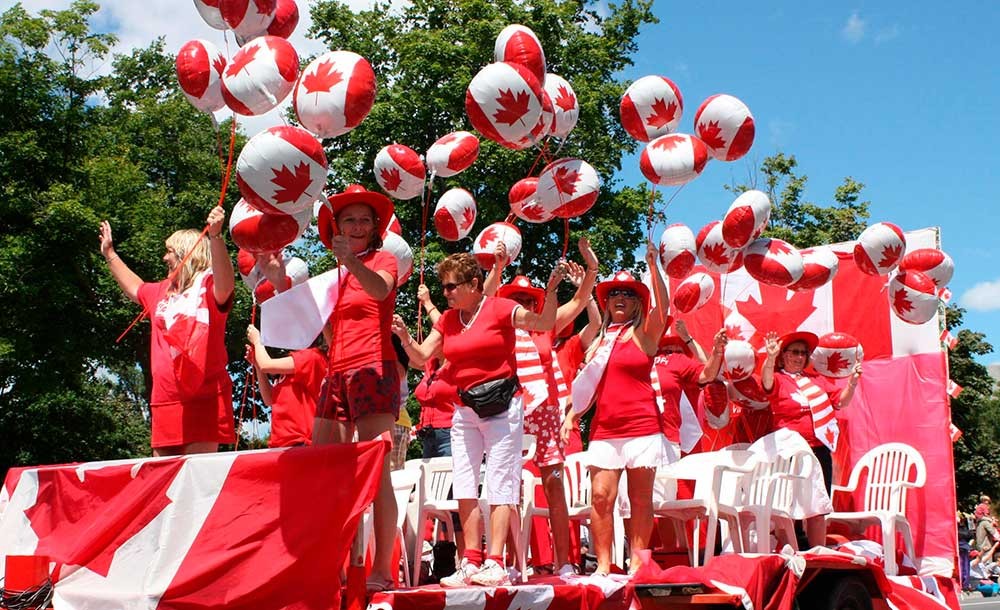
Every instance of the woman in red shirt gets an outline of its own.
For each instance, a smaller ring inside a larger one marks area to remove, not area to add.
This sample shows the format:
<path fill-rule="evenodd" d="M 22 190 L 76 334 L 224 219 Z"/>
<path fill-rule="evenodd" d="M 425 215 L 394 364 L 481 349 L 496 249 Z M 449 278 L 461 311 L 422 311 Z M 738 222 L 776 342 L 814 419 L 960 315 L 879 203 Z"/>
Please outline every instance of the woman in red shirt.
<path fill-rule="evenodd" d="M 381 249 L 383 235 L 393 214 L 393 204 L 386 196 L 353 184 L 342 193 L 329 197 L 330 207 L 322 207 L 318 216 L 319 239 L 336 255 L 342 274 L 339 294 L 329 322 L 331 331 L 326 382 L 318 403 L 312 443 L 350 442 L 356 428 L 359 440 L 372 440 L 392 430 L 400 411 L 400 382 L 390 330 L 396 294 L 397 264 L 394 255 Z M 392 552 L 396 531 L 397 512 L 387 455 L 383 465 L 380 484 L 374 505 L 374 532 L 376 551 L 368 584 L 369 592 L 389 589 L 393 582 Z"/>
<path fill-rule="evenodd" d="M 225 323 L 232 304 L 234 271 L 222 234 L 224 210 L 216 206 L 207 217 L 208 237 L 203 237 L 198 230 L 179 230 L 166 239 L 166 252 L 163 257 L 169 272 L 168 279 L 155 283 L 146 283 L 128 267 L 115 251 L 110 223 L 103 220 L 100 229 L 101 251 L 116 282 L 129 299 L 142 305 L 151 318 L 151 369 L 153 384 L 150 406 L 152 421 L 152 447 L 154 456 L 216 452 L 220 443 L 235 443 L 232 403 L 232 384 L 226 368 L 228 357 L 225 347 Z M 191 252 L 184 266 L 179 264 Z"/>

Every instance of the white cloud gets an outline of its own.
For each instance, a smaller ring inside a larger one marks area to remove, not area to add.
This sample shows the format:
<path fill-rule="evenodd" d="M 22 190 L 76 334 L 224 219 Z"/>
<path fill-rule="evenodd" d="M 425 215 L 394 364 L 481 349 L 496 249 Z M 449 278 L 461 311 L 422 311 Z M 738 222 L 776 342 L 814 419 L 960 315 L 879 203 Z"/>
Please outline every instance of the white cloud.
<path fill-rule="evenodd" d="M 996 280 L 981 282 L 964 292 L 959 299 L 961 306 L 968 309 L 976 311 L 987 311 L 1000 310 L 1000 279 Z"/>
<path fill-rule="evenodd" d="M 794 131 L 794 124 L 790 121 L 779 119 L 772 119 L 767 122 L 771 145 L 779 149 L 789 145 L 789 137 Z"/>
<path fill-rule="evenodd" d="M 841 30 L 841 35 L 850 43 L 855 44 L 860 42 L 864 38 L 867 24 L 865 20 L 860 17 L 858 12 L 854 11 L 849 17 L 847 21 Z"/>
<path fill-rule="evenodd" d="M 898 24 L 892 24 L 891 26 L 880 29 L 875 36 L 874 40 L 876 44 L 881 44 L 892 40 L 898 37 L 902 31 Z"/>

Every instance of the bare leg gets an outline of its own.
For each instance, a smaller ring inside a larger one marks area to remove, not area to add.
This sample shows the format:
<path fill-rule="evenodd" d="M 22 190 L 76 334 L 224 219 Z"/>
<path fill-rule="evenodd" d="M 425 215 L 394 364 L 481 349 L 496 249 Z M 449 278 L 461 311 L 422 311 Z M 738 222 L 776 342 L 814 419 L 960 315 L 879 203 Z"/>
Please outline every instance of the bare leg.
<path fill-rule="evenodd" d="M 378 491 L 374 503 L 374 535 L 376 548 L 371 575 L 373 579 L 393 580 L 395 570 L 392 565 L 392 559 L 396 534 L 397 508 L 390 475 L 389 458 L 387 454 L 383 461 Z M 361 417 L 356 422 L 360 439 L 364 441 L 371 440 L 383 433 L 391 431 L 395 421 L 391 414 L 374 414 Z"/>
<path fill-rule="evenodd" d="M 597 572 L 609 573 L 611 565 L 611 554 L 614 524 L 614 512 L 618 491 L 618 483 L 622 471 L 590 467 L 591 473 L 591 486 L 592 497 L 591 526 L 593 533 L 592 545 L 597 559 Z"/>
<path fill-rule="evenodd" d="M 509 505 L 492 505 L 490 508 L 490 545 L 487 551 L 487 555 L 502 555 L 507 538 L 507 534 L 509 530 L 511 515 L 513 508 Z"/>
<path fill-rule="evenodd" d="M 182 455 L 184 446 L 180 445 L 176 446 L 170 446 L 153 448 L 152 452 L 154 457 L 177 456 Z"/>
<path fill-rule="evenodd" d="M 463 530 L 464 551 L 466 549 L 477 550 L 481 548 L 482 531 L 480 526 L 482 518 L 478 499 L 458 499 L 459 515 Z"/>
<path fill-rule="evenodd" d="M 631 508 L 631 523 L 630 540 L 631 558 L 629 566 L 630 573 L 634 573 L 641 563 L 637 552 L 648 548 L 653 525 L 652 502 L 652 489 L 656 472 L 655 468 L 636 468 L 628 470 L 628 491 Z"/>
<path fill-rule="evenodd" d="M 215 442 L 195 442 L 184 445 L 181 452 L 186 455 L 190 454 L 211 453 L 218 453 L 219 443 Z"/>
<path fill-rule="evenodd" d="M 315 445 L 333 444 L 350 443 L 353 439 L 354 428 L 350 423 L 337 420 L 318 417 L 314 419 L 314 425 L 312 441 Z"/>
<path fill-rule="evenodd" d="M 821 546 L 825 546 L 826 542 L 826 523 L 824 514 L 808 518 L 804 522 L 807 537 L 810 547 Z"/>
<path fill-rule="evenodd" d="M 543 488 L 549 509 L 549 520 L 553 538 L 554 554 L 554 567 L 556 571 L 569 561 L 569 521 L 563 479 L 563 463 L 540 467 Z"/>

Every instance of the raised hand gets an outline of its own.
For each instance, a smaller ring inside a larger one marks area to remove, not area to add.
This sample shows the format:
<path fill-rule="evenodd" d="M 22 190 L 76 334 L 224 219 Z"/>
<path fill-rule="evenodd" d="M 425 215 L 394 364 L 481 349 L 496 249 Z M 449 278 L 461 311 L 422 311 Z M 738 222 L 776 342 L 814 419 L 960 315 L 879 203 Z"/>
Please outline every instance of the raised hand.
<path fill-rule="evenodd" d="M 584 278 L 586 271 L 584 267 L 572 261 L 567 261 L 566 263 L 568 268 L 567 275 L 568 280 L 577 288 L 580 286 Z"/>
<path fill-rule="evenodd" d="M 394 314 L 391 323 L 391 331 L 401 338 L 405 338 L 409 335 L 409 331 L 405 323 L 399 314 Z"/>
<path fill-rule="evenodd" d="M 578 248 L 583 259 L 585 266 L 588 270 L 597 271 L 599 264 L 596 254 L 592 250 L 589 240 L 586 236 L 582 236 L 578 242 Z"/>
<path fill-rule="evenodd" d="M 494 252 L 495 264 L 500 268 L 507 267 L 505 266 L 509 263 L 506 245 L 502 240 L 498 242 Z"/>
<path fill-rule="evenodd" d="M 765 346 L 768 360 L 774 361 L 780 353 L 781 347 L 779 336 L 775 331 L 769 331 L 765 337 Z"/>
<path fill-rule="evenodd" d="M 100 225 L 99 235 L 101 255 L 107 257 L 114 253 L 113 244 L 113 240 L 111 226 L 108 220 L 103 220 Z"/>
<path fill-rule="evenodd" d="M 221 235 L 222 228 L 225 217 L 225 210 L 220 206 L 215 206 L 210 212 L 207 218 L 206 223 L 209 227 L 208 233 L 210 237 L 217 237 Z"/>
<path fill-rule="evenodd" d="M 428 287 L 424 284 L 419 284 L 417 292 L 417 298 L 419 303 L 426 305 L 430 302 L 431 296 Z"/>

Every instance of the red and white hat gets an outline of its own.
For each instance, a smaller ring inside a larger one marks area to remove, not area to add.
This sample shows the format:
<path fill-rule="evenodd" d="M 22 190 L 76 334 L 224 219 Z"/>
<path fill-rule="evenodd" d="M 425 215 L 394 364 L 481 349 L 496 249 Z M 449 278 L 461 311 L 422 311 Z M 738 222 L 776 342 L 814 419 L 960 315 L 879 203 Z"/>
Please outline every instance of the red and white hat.
<path fill-rule="evenodd" d="M 596 297 L 599 307 L 603 310 L 607 310 L 607 302 L 610 291 L 616 289 L 624 289 L 633 290 L 642 302 L 642 307 L 641 311 L 645 312 L 649 310 L 650 296 L 649 288 L 643 283 L 637 280 L 628 271 L 622 270 L 615 273 L 610 280 L 603 281 L 598 283 L 595 289 Z"/>
<path fill-rule="evenodd" d="M 267 34 L 284 38 L 289 38 L 297 26 L 299 19 L 299 12 L 295 0 L 277 0 L 276 8 L 273 19 L 267 30 Z"/>
<path fill-rule="evenodd" d="M 295 214 L 273 213 L 265 214 L 247 204 L 242 198 L 234 207 L 229 219 L 229 230 L 234 243 L 242 250 L 253 254 L 278 251 L 292 243 L 302 235 L 312 219 L 312 211 L 311 206 Z"/>
<path fill-rule="evenodd" d="M 735 97 L 725 94 L 716 94 L 706 99 L 697 110 L 695 116 L 695 134 L 705 142 L 713 158 L 723 161 L 732 161 L 743 157 L 749 150 L 753 144 L 755 133 L 754 119 L 746 105 Z"/>
<path fill-rule="evenodd" d="M 798 342 L 805 342 L 807 351 L 811 354 L 818 344 L 818 337 L 814 333 L 806 331 L 795 331 L 786 334 L 780 337 L 779 341 L 781 349 L 784 350 L 793 343 Z"/>
<path fill-rule="evenodd" d="M 595 204 L 600 193 L 600 179 L 595 169 L 588 163 L 580 159 L 570 158 L 562 158 L 548 165 L 539 176 L 536 191 L 536 198 L 539 205 L 545 210 L 557 217 L 564 218 L 573 218 L 581 215 L 590 209 Z"/>
<path fill-rule="evenodd" d="M 399 235 L 392 231 L 386 231 L 382 238 L 383 243 L 382 250 L 389 252 L 396 258 L 397 264 L 397 278 L 396 287 L 400 286 L 406 282 L 412 274 L 413 268 L 413 253 L 412 249 L 406 241 Z"/>
<path fill-rule="evenodd" d="M 901 229 L 892 223 L 880 222 L 867 227 L 860 235 L 854 249 L 854 259 L 860 270 L 869 275 L 886 275 L 896 268 L 904 253 L 906 244 L 905 237 Z"/>
<path fill-rule="evenodd" d="M 832 332 L 819 337 L 817 346 L 812 353 L 810 361 L 814 369 L 821 375 L 834 378 L 843 378 L 851 375 L 855 364 L 863 360 L 863 349 L 858 339 L 846 333 L 838 332 Z"/>
<path fill-rule="evenodd" d="M 755 410 L 761 410 L 769 407 L 769 403 L 767 395 L 757 378 L 751 375 L 741 379 L 730 382 L 728 385 L 730 400 L 744 409 Z"/>
<path fill-rule="evenodd" d="M 392 144 L 382 148 L 375 157 L 373 170 L 376 180 L 382 189 L 393 198 L 403 200 L 411 199 L 421 194 L 423 190 L 425 175 L 425 167 L 419 155 L 412 148 L 399 144 Z"/>
<path fill-rule="evenodd" d="M 215 29 L 220 30 L 229 30 L 229 26 L 223 18 L 219 6 L 219 0 L 194 0 L 195 7 L 206 24 Z"/>
<path fill-rule="evenodd" d="M 696 261 L 697 246 L 694 235 L 690 228 L 680 223 L 676 223 L 667 227 L 661 237 L 659 247 L 660 262 L 667 276 L 677 279 L 685 279 L 691 271 Z"/>
<path fill-rule="evenodd" d="M 945 288 L 953 276 L 954 264 L 950 256 L 937 248 L 921 248 L 908 253 L 904 256 L 899 266 L 900 270 L 907 271 L 913 270 L 922 272 L 932 279 L 938 288 Z"/>
<path fill-rule="evenodd" d="M 747 190 L 734 200 L 723 219 L 722 234 L 726 244 L 733 248 L 742 248 L 759 237 L 767 225 L 772 208 L 770 200 L 766 194 L 758 190 Z"/>
<path fill-rule="evenodd" d="M 222 73 L 222 94 L 227 106 L 236 113 L 244 115 L 258 115 L 270 111 L 283 101 L 294 88 L 299 69 L 299 59 L 294 47 L 285 39 L 273 36 L 261 36 L 244 45 L 233 57 Z"/>
<path fill-rule="evenodd" d="M 515 216 L 529 223 L 543 223 L 555 217 L 550 211 L 546 210 L 538 203 L 536 195 L 538 181 L 538 177 L 528 177 L 520 180 L 513 185 L 509 191 L 508 197 L 511 211 Z"/>
<path fill-rule="evenodd" d="M 221 84 L 222 75 L 227 63 L 225 57 L 215 45 L 208 41 L 199 39 L 189 41 L 182 46 L 175 59 L 175 71 L 182 91 L 189 102 L 197 109 L 203 112 L 214 112 L 225 106 Z"/>
<path fill-rule="evenodd" d="M 482 268 L 488 271 L 494 266 L 496 246 L 502 241 L 505 245 L 509 261 L 514 261 L 520 253 L 522 245 L 522 237 L 520 232 L 514 225 L 504 222 L 495 222 L 486 227 L 477 237 L 474 242 L 473 253 Z"/>
<path fill-rule="evenodd" d="M 348 51 L 332 51 L 316 57 L 303 71 L 296 84 L 293 101 L 296 115 L 301 125 L 322 139 L 343 135 L 356 127 L 367 117 L 374 103 L 376 92 L 375 74 L 369 62 L 358 54 Z"/>
<path fill-rule="evenodd" d="M 801 255 L 795 247 L 780 239 L 768 238 L 758 238 L 749 244 L 743 254 L 743 263 L 746 270 L 753 278 L 765 284 L 773 286 L 787 286 L 794 283 L 800 279 L 803 273 L 803 260 Z"/>
<path fill-rule="evenodd" d="M 336 218 L 342 209 L 353 204 L 363 204 L 369 206 L 373 211 L 377 225 L 375 231 L 379 236 L 383 236 L 394 214 L 394 207 L 392 201 L 381 193 L 367 190 L 364 186 L 357 184 L 351 184 L 343 192 L 328 197 L 329 206 L 325 205 L 321 206 L 317 214 L 317 227 L 320 240 L 327 248 L 331 248 L 332 237 L 338 233 L 336 225 Z"/>
<path fill-rule="evenodd" d="M 519 293 L 535 300 L 535 305 L 534 312 L 540 312 L 544 308 L 545 294 L 545 290 L 534 286 L 529 278 L 520 274 L 514 278 L 511 282 L 500 287 L 497 292 L 497 296 L 507 298 L 511 298 Z"/>
<path fill-rule="evenodd" d="M 724 382 L 716 380 L 709 383 L 702 389 L 701 397 L 706 413 L 706 424 L 713 429 L 720 429 L 728 426 L 729 416 L 729 399 L 727 385 L 729 385 Z"/>
<path fill-rule="evenodd" d="M 548 95 L 553 105 L 554 119 L 551 135 L 562 139 L 567 137 L 577 123 L 579 115 L 579 106 L 577 98 L 571 84 L 559 75 L 549 73 L 545 76 L 543 88 Z"/>
<path fill-rule="evenodd" d="M 678 87 L 668 78 L 655 75 L 648 75 L 637 80 L 628 87 L 620 103 L 620 115 L 623 128 L 634 138 L 643 142 L 649 142 L 654 139 L 674 132 L 679 124 L 683 111 L 683 99 Z"/>
<path fill-rule="evenodd" d="M 471 166 L 478 156 L 479 150 L 479 139 L 473 134 L 466 131 L 456 131 L 443 136 L 434 142 L 426 153 L 426 164 L 432 175 L 443 177 L 449 177 L 457 174 Z"/>
<path fill-rule="evenodd" d="M 694 136 L 683 134 L 671 134 L 658 137 L 646 145 L 640 157 L 640 169 L 646 178 L 657 185 L 683 185 L 700 175 L 709 159 L 707 149 L 702 141 Z"/>
<path fill-rule="evenodd" d="M 240 192 L 249 205 L 266 213 L 296 214 L 310 208 L 315 200 L 320 198 L 327 176 L 327 160 L 322 145 L 308 132 L 295 126 L 276 126 L 259 133 L 246 143 L 237 160 L 236 177 Z"/>
<path fill-rule="evenodd" d="M 839 260 L 835 252 L 826 245 L 800 250 L 803 263 L 803 272 L 799 280 L 787 287 L 791 291 L 802 291 L 813 290 L 820 287 L 833 279 L 839 268 Z"/>
<path fill-rule="evenodd" d="M 743 265 L 743 256 L 742 251 L 729 247 L 722 238 L 722 222 L 717 220 L 711 222 L 703 227 L 696 236 L 697 253 L 700 261 L 711 273 L 728 273 L 734 271 Z"/>
<path fill-rule="evenodd" d="M 515 63 L 499 62 L 484 67 L 471 81 L 466 92 L 465 108 L 473 127 L 486 137 L 500 144 L 516 143 L 526 137 L 535 127 L 542 112 L 541 83 L 527 68 Z"/>
<path fill-rule="evenodd" d="M 692 274 L 679 285 L 673 294 L 672 303 L 681 313 L 688 313 L 698 309 L 707 303 L 714 294 L 715 286 L 714 280 L 708 274 L 699 272 Z"/>
<path fill-rule="evenodd" d="M 458 241 L 468 236 L 472 229 L 477 216 L 477 203 L 470 192 L 461 188 L 452 188 L 444 193 L 439 199 L 434 212 L 434 221 L 438 234 L 447 241 Z"/>
<path fill-rule="evenodd" d="M 274 17 L 277 6 L 277 0 L 218 0 L 219 9 L 222 17 L 228 25 L 241 40 L 248 40 L 260 36 L 266 32 Z"/>
<path fill-rule="evenodd" d="M 895 314 L 903 321 L 912 324 L 923 324 L 933 319 L 938 311 L 939 303 L 937 286 L 929 276 L 919 271 L 912 270 L 899 272 L 889 281 L 889 292 L 890 304 Z"/>
<path fill-rule="evenodd" d="M 539 40 L 533 31 L 526 26 L 518 24 L 512 24 L 505 27 L 496 38 L 494 52 L 495 62 L 509 62 L 519 64 L 528 69 L 540 83 L 544 80 L 546 73 L 546 61 L 544 51 Z"/>
<path fill-rule="evenodd" d="M 745 379 L 753 374 L 756 362 L 755 350 L 749 342 L 737 340 L 730 340 L 726 345 L 723 364 L 723 374 L 725 378 L 731 381 L 737 381 Z"/>

